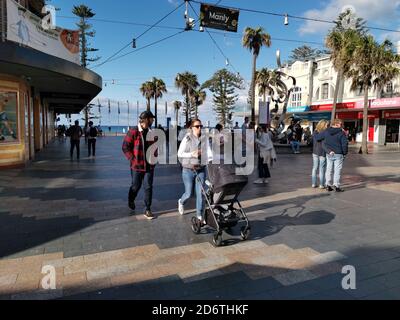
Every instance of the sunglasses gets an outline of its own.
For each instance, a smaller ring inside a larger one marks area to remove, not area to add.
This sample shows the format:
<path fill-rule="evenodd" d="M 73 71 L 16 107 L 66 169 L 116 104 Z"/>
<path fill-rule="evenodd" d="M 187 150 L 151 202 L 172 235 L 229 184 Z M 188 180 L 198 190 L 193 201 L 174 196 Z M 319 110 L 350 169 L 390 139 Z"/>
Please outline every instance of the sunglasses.
<path fill-rule="evenodd" d="M 202 129 L 203 127 L 203 125 L 195 125 L 197 126 L 193 126 L 193 128 Z"/>

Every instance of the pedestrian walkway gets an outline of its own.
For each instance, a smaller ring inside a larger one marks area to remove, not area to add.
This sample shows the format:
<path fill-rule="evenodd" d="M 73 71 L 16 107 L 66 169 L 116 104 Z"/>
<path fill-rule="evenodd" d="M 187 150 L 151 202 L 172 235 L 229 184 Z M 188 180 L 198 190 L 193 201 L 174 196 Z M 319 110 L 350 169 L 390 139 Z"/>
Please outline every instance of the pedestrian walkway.
<path fill-rule="evenodd" d="M 233 236 L 223 235 L 226 240 L 224 247 L 214 248 L 210 243 L 212 232 L 194 236 L 190 229 L 190 219 L 194 212 L 194 200 L 188 204 L 189 214 L 181 217 L 177 212 L 177 200 L 184 190 L 178 166 L 159 166 L 156 170 L 153 211 L 158 218 L 150 222 L 141 214 L 143 195 L 137 201 L 137 215 L 131 218 L 127 204 L 127 194 L 130 183 L 129 166 L 121 151 L 122 137 L 98 138 L 97 159 L 81 158 L 80 162 L 70 161 L 68 143 L 55 142 L 39 154 L 35 162 L 29 168 L 0 171 L 0 296 L 4 299 L 55 299 L 305 299 L 309 298 L 348 299 L 371 298 L 400 299 L 400 213 L 400 152 L 376 153 L 366 156 L 351 153 L 346 160 L 344 175 L 344 193 L 336 194 L 310 188 L 312 160 L 308 154 L 279 156 L 277 167 L 271 170 L 272 178 L 267 186 L 250 183 L 241 196 L 242 203 L 251 220 L 252 234 L 249 241 L 239 242 L 238 230 L 233 230 Z M 45 264 L 56 267 L 57 289 L 49 292 L 41 289 L 41 269 Z M 342 290 L 342 265 L 354 265 L 357 272 L 357 290 Z"/>

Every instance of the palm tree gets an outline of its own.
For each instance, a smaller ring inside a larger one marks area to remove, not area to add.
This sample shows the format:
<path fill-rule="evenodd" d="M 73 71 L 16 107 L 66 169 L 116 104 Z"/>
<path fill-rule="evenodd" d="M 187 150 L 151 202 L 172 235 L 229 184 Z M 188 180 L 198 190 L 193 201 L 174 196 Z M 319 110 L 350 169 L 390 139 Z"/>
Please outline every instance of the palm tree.
<path fill-rule="evenodd" d="M 158 79 L 154 77 L 153 78 L 151 82 L 151 83 L 153 87 L 152 91 L 153 95 L 152 98 L 154 98 L 155 102 L 155 124 L 156 128 L 158 124 L 157 113 L 157 107 L 158 107 L 157 103 L 158 99 L 162 98 L 164 93 L 167 93 L 166 85 L 162 79 Z"/>
<path fill-rule="evenodd" d="M 348 10 L 339 15 L 336 21 L 336 25 L 326 38 L 326 45 L 331 51 L 331 60 L 337 73 L 336 83 L 334 93 L 331 121 L 335 120 L 336 114 L 336 110 L 339 90 L 342 83 L 348 75 L 349 70 L 354 58 L 354 51 L 360 36 L 365 35 L 367 31 L 365 27 L 365 22 L 362 18 L 358 18 L 353 28 L 343 28 L 343 21 L 349 18 L 352 14 L 350 10 Z"/>
<path fill-rule="evenodd" d="M 257 59 L 263 46 L 270 47 L 271 45 L 271 36 L 267 33 L 266 33 L 262 27 L 258 27 L 255 29 L 248 27 L 245 30 L 242 42 L 243 47 L 248 48 L 253 55 L 252 73 L 251 90 L 251 99 L 252 117 L 252 121 L 255 122 L 255 91 L 256 73 L 256 69 Z"/>
<path fill-rule="evenodd" d="M 148 81 L 146 82 L 145 82 L 141 85 L 140 90 L 141 94 L 146 98 L 147 102 L 147 111 L 150 111 L 150 101 L 153 97 L 154 95 L 153 90 L 153 86 L 152 82 Z"/>
<path fill-rule="evenodd" d="M 198 88 L 200 85 L 197 78 L 197 75 L 194 74 L 189 72 L 186 72 L 182 73 L 178 73 L 175 80 L 175 85 L 177 88 L 181 90 L 182 95 L 186 96 L 185 97 L 185 107 L 186 123 L 190 122 L 189 121 L 189 116 L 191 109 L 191 97 L 193 94 L 194 89 Z"/>
<path fill-rule="evenodd" d="M 194 108 L 195 109 L 191 111 L 194 112 L 194 118 L 197 119 L 198 117 L 198 107 L 202 105 L 205 101 L 207 96 L 206 92 L 200 88 L 201 89 L 195 89 L 192 91 L 191 102 L 191 103 Z"/>
<path fill-rule="evenodd" d="M 386 40 L 381 44 L 377 43 L 372 35 L 360 37 L 354 52 L 354 61 L 349 71 L 349 75 L 352 80 L 351 90 L 355 90 L 362 88 L 364 95 L 363 126 L 362 139 L 362 145 L 360 151 L 360 153 L 368 154 L 368 114 L 369 100 L 368 91 L 374 86 L 384 85 L 387 82 L 398 76 L 400 73 L 398 66 L 396 65 L 400 60 L 399 56 L 393 53 L 393 45 L 390 41 Z"/>
<path fill-rule="evenodd" d="M 173 104 L 176 116 L 176 126 L 178 126 L 179 120 L 179 111 L 182 106 L 182 102 L 177 100 L 173 102 Z"/>

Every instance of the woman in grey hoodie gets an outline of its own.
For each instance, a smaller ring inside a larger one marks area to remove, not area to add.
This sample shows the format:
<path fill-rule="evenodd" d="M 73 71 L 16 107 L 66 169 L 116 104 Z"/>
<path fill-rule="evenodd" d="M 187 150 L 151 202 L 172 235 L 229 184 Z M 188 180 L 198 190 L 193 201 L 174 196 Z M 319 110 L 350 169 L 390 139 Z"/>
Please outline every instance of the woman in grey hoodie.
<path fill-rule="evenodd" d="M 326 120 L 321 120 L 317 125 L 316 129 L 313 134 L 313 158 L 312 181 L 312 188 L 318 188 L 317 181 L 317 173 L 319 168 L 319 185 L 320 189 L 325 189 L 325 183 L 326 161 L 326 153 L 323 147 L 324 131 L 328 128 L 329 122 Z"/>

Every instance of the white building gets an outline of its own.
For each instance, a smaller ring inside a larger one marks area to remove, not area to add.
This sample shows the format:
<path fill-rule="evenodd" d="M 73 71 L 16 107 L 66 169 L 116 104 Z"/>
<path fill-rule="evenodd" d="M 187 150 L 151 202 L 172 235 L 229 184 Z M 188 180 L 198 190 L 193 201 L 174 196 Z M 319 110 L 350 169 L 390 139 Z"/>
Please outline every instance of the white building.
<path fill-rule="evenodd" d="M 324 56 L 313 61 L 303 62 L 298 61 L 288 66 L 283 67 L 280 71 L 297 79 L 296 87 L 293 91 L 288 104 L 288 113 L 309 121 L 315 125 L 321 119 L 330 120 L 337 75 L 329 56 Z M 399 143 L 400 119 L 400 77 L 386 86 L 379 96 L 376 90 L 372 89 L 369 92 L 370 107 L 369 116 L 369 130 L 368 137 L 369 141 L 383 145 L 389 143 Z M 364 103 L 364 95 L 362 90 L 350 91 L 351 80 L 347 79 L 339 89 L 337 112 L 336 117 L 344 120 L 344 126 L 351 132 L 355 132 L 354 137 L 359 142 L 361 141 L 362 127 L 362 114 Z M 292 86 L 292 80 L 288 79 L 284 81 L 290 89 Z M 258 114 L 259 101 L 263 101 L 260 96 L 260 100 L 256 102 L 256 114 Z"/>

